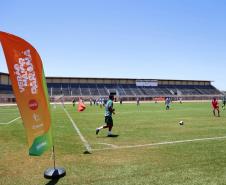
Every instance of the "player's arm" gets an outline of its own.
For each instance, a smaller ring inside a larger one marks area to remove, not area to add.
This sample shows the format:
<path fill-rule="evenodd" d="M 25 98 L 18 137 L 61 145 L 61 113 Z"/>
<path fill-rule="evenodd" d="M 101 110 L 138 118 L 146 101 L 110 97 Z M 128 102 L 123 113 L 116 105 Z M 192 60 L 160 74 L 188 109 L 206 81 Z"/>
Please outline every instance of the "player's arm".
<path fill-rule="evenodd" d="M 109 107 L 109 111 L 114 114 L 115 114 L 115 108 L 114 110 L 113 105 L 112 105 Z"/>

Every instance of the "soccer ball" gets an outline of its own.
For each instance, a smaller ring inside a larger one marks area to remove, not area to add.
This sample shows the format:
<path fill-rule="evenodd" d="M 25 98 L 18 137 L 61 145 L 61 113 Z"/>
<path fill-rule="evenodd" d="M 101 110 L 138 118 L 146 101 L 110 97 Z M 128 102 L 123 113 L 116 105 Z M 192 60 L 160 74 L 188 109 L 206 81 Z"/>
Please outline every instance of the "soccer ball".
<path fill-rule="evenodd" d="M 182 121 L 179 122 L 180 125 L 184 125 L 184 122 Z"/>

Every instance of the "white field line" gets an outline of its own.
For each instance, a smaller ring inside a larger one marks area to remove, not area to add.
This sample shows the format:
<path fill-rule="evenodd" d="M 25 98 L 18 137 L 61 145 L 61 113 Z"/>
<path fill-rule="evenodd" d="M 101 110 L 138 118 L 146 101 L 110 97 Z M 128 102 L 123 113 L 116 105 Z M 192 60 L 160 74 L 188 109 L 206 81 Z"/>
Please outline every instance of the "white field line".
<path fill-rule="evenodd" d="M 13 106 L 17 106 L 17 104 L 16 103 L 12 104 L 8 104 L 0 103 L 0 107 L 4 107 Z"/>
<path fill-rule="evenodd" d="M 183 143 L 195 142 L 202 141 L 211 140 L 215 140 L 226 139 L 226 136 L 221 136 L 223 137 L 219 137 L 203 138 L 187 140 L 171 141 L 162 142 L 158 143 L 153 143 L 140 145 L 136 145 L 120 146 L 116 146 L 111 148 L 95 149 L 91 149 L 94 151 L 100 151 L 109 150 L 124 149 L 137 148 L 144 147 L 148 147 L 164 145 L 176 144 Z"/>
<path fill-rule="evenodd" d="M 109 146 L 113 148 L 118 148 L 118 146 L 113 144 L 105 143 L 98 143 L 96 144 Z"/>
<path fill-rule="evenodd" d="M 90 145 L 86 139 L 84 137 L 80 131 L 76 124 L 71 117 L 67 110 L 66 110 L 62 105 L 63 109 L 67 115 L 73 126 L 80 138 L 84 145 L 86 149 L 86 151 L 91 153 L 91 149 L 92 150 Z"/>
<path fill-rule="evenodd" d="M 12 123 L 21 118 L 22 117 L 18 117 L 6 123 L 0 123 L 0 125 L 8 125 Z"/>

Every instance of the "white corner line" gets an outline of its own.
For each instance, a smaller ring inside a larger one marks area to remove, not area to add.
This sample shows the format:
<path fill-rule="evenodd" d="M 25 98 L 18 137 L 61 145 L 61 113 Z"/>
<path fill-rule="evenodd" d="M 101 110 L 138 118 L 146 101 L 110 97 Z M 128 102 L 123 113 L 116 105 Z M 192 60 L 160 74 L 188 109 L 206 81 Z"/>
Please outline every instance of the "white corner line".
<path fill-rule="evenodd" d="M 12 123 L 21 118 L 22 117 L 18 117 L 6 123 L 0 123 L 0 125 L 8 125 Z"/>
<path fill-rule="evenodd" d="M 148 147 L 164 145 L 176 144 L 183 143 L 195 142 L 199 141 L 214 140 L 226 139 L 226 136 L 222 136 L 220 137 L 216 137 L 206 138 L 202 138 L 186 140 L 170 141 L 162 142 L 158 143 L 154 143 L 139 145 L 132 145 L 118 146 L 114 148 L 110 148 L 96 149 L 91 149 L 94 151 L 98 151 L 111 150 L 124 149 L 137 148 L 144 147 Z"/>
<path fill-rule="evenodd" d="M 71 117 L 67 110 L 62 106 L 63 109 L 67 115 L 73 126 L 80 138 L 84 145 L 86 149 L 86 151 L 91 153 L 91 149 L 92 150 L 90 145 L 86 139 L 84 137 L 80 131 L 76 124 Z"/>

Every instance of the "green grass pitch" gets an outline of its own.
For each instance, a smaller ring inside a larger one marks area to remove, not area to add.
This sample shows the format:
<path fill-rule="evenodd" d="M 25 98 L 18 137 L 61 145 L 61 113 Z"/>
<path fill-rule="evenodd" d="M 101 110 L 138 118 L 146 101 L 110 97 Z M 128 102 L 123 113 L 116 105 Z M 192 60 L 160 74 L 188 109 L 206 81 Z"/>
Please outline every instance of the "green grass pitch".
<path fill-rule="evenodd" d="M 106 137 L 108 130 L 101 130 L 97 137 L 94 130 L 104 122 L 104 109 L 96 106 L 91 107 L 87 104 L 87 109 L 83 112 L 79 113 L 69 104 L 65 108 L 79 129 L 81 133 L 91 146 L 92 150 L 92 154 L 83 154 L 85 147 L 74 127 L 61 105 L 57 105 L 55 109 L 52 106 L 53 127 L 53 131 L 56 154 L 56 166 L 63 166 L 68 174 L 57 182 L 51 182 L 43 178 L 43 173 L 46 168 L 54 166 L 51 157 L 51 150 L 40 157 L 32 157 L 28 156 L 28 149 L 25 131 L 21 119 L 17 119 L 20 115 L 16 106 L 6 107 L 0 107 L 0 185 L 49 185 L 53 184 L 62 185 L 174 185 L 221 185 L 226 184 L 226 111 L 221 111 L 221 117 L 214 117 L 211 108 L 210 103 L 173 103 L 170 110 L 166 111 L 163 103 L 141 103 L 139 108 L 134 104 L 115 104 L 116 113 L 113 117 L 114 122 L 113 133 L 120 135 L 114 138 Z M 178 122 L 184 120 L 184 125 L 180 126 Z"/>

